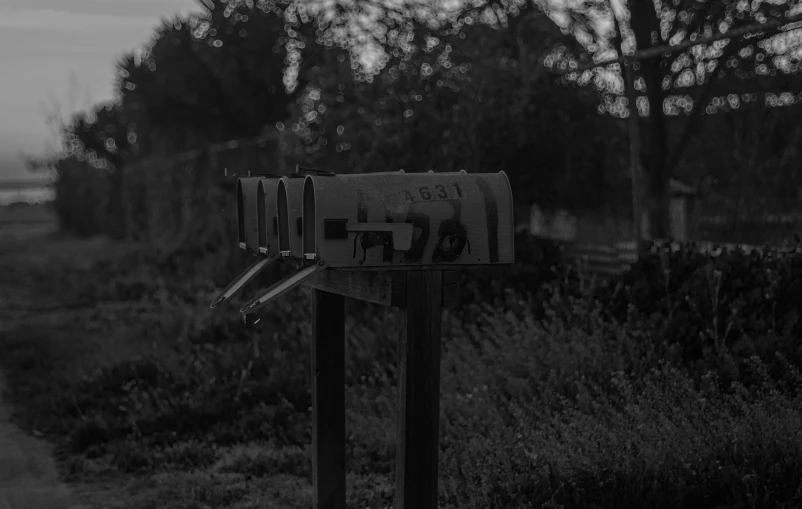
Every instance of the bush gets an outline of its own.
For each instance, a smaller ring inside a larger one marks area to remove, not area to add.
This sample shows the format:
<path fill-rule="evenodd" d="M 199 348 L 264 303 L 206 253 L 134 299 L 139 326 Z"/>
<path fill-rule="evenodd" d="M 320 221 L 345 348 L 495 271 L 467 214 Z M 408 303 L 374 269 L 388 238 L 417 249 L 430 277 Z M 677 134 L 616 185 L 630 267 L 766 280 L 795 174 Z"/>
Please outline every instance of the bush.
<path fill-rule="evenodd" d="M 673 247 L 651 246 L 622 278 L 618 286 L 597 294 L 612 319 L 623 320 L 632 307 L 638 315 L 648 317 L 666 340 L 681 347 L 684 365 L 694 369 L 698 379 L 706 370 L 715 369 L 728 381 L 738 380 L 749 384 L 748 374 L 741 374 L 743 362 L 753 356 L 757 356 L 770 364 L 772 372 L 783 369 L 774 360 L 775 352 L 779 352 L 795 365 L 802 363 L 802 348 L 797 339 L 802 332 L 798 303 L 802 297 L 802 253 L 797 249 L 763 247 L 763 252 L 722 249 L 718 252 L 702 253 L 695 244 L 681 244 Z"/>
<path fill-rule="evenodd" d="M 648 334 L 679 350 L 682 365 L 690 369 L 697 380 L 708 370 L 715 370 L 726 382 L 739 381 L 748 385 L 752 383 L 742 366 L 753 355 L 768 363 L 774 376 L 782 376 L 783 368 L 776 362 L 775 353 L 780 353 L 794 365 L 802 365 L 802 346 L 796 339 L 802 335 L 802 323 L 798 303 L 802 298 L 802 251 L 795 245 L 768 247 L 747 253 L 739 249 L 722 249 L 705 253 L 696 244 L 646 245 L 636 263 L 620 277 L 614 280 L 594 282 L 582 278 L 568 260 L 561 259 L 560 247 L 549 241 L 520 234 L 516 239 L 516 264 L 510 268 L 462 273 L 462 320 L 476 321 L 483 303 L 506 310 L 524 307 L 532 309 L 537 320 L 558 318 L 569 321 L 571 302 L 583 301 L 598 304 L 605 323 L 620 324 L 635 316 L 643 322 Z"/>
<path fill-rule="evenodd" d="M 544 266 L 527 269 L 543 278 L 539 296 L 527 298 L 489 279 L 474 278 L 471 283 L 497 289 L 496 300 L 466 304 L 461 322 L 443 343 L 441 374 L 441 427 L 440 478 L 442 507 L 687 507 L 794 506 L 802 502 L 802 395 L 802 377 L 793 358 L 765 349 L 762 356 L 733 351 L 733 342 L 721 342 L 718 355 L 738 360 L 736 374 L 710 354 L 693 357 L 680 333 L 683 323 L 671 306 L 680 294 L 686 307 L 696 291 L 705 299 L 701 265 L 717 260 L 673 253 L 686 264 L 660 276 L 653 250 L 618 284 L 585 285 L 570 268 L 560 264 L 547 280 Z M 289 474 L 307 478 L 310 434 L 309 358 L 310 322 L 307 299 L 300 289 L 267 306 L 267 318 L 254 327 L 243 326 L 235 311 L 208 311 L 213 289 L 208 281 L 176 278 L 157 265 L 164 261 L 135 254 L 116 263 L 97 266 L 99 279 L 63 274 L 64 281 L 83 282 L 72 290 L 104 300 L 158 302 L 143 327 L 130 333 L 163 343 L 160 356 L 140 357 L 89 373 L 76 383 L 50 383 L 49 407 L 38 409 L 48 420 L 44 432 L 64 437 L 59 450 L 84 461 L 106 461 L 109 467 L 126 472 L 152 472 L 168 469 L 209 468 L 222 460 L 221 451 L 247 441 L 269 444 L 269 450 L 228 462 L 223 471 L 255 475 Z M 347 464 L 352 504 L 381 508 L 391 502 L 395 453 L 397 312 L 374 305 L 349 305 L 346 333 Z M 761 331 L 752 320 L 730 326 L 753 331 L 753 342 L 774 341 L 773 331 Z M 703 330 L 716 315 L 712 306 L 693 323 Z M 37 351 L 36 362 L 58 364 L 45 350 Z M 769 269 L 788 276 L 794 259 Z M 775 282 L 777 295 L 791 295 L 785 282 Z"/>

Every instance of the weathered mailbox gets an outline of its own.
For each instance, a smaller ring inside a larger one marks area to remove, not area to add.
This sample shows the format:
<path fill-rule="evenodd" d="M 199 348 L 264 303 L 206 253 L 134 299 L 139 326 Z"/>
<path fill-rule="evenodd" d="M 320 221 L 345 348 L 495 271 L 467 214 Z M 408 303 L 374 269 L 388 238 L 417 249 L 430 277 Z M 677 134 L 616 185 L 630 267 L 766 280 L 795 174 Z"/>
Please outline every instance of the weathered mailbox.
<path fill-rule="evenodd" d="M 457 269 L 514 263 L 512 191 L 505 172 L 489 174 L 445 173 L 406 174 L 402 171 L 354 175 L 339 175 L 300 168 L 290 177 L 240 180 L 238 187 L 238 222 L 240 247 L 261 258 L 232 283 L 214 305 L 229 298 L 272 260 L 286 260 L 298 266 L 296 272 L 269 287 L 264 294 L 248 303 L 239 311 L 245 316 L 304 282 L 311 302 L 312 341 L 311 354 L 313 508 L 342 509 L 346 508 L 345 445 L 345 296 L 399 308 L 397 440 L 395 508 L 436 509 L 438 498 L 439 387 L 441 311 L 459 301 Z"/>
<path fill-rule="evenodd" d="M 240 178 L 237 187 L 237 199 L 239 247 L 249 253 L 259 257 L 256 261 L 234 279 L 220 294 L 210 306 L 214 308 L 230 300 L 272 263 L 277 260 L 278 244 L 277 240 L 278 226 L 276 216 L 276 191 L 279 181 L 279 175 L 267 175 L 255 177 Z"/>
<path fill-rule="evenodd" d="M 277 207 L 279 256 L 285 260 L 293 260 L 299 262 L 304 259 L 304 208 L 303 193 L 307 176 L 314 176 L 318 178 L 336 177 L 335 173 L 305 169 L 299 167 L 294 174 L 282 178 L 278 185 L 276 203 Z M 369 175 L 383 175 L 388 173 L 373 173 Z M 391 174 L 403 174 L 403 170 Z"/>
<path fill-rule="evenodd" d="M 258 254 L 269 258 L 273 258 L 278 256 L 278 236 L 279 230 L 276 201 L 277 201 L 277 192 L 281 179 L 277 176 L 270 178 L 264 178 L 260 180 L 257 189 L 257 197 L 258 209 L 257 213 L 258 235 Z"/>
<path fill-rule="evenodd" d="M 302 194 L 305 175 L 301 173 L 296 173 L 290 176 L 282 178 L 278 185 L 277 192 L 278 242 L 279 256 L 283 259 L 289 259 L 300 260 L 302 252 Z"/>
<path fill-rule="evenodd" d="M 238 239 L 239 248 L 252 255 L 256 255 L 258 251 L 258 208 L 257 203 L 258 187 L 261 177 L 248 177 L 238 179 L 237 190 Z"/>
<path fill-rule="evenodd" d="M 511 189 L 506 174 L 501 172 L 496 174 L 449 173 L 445 174 L 387 174 L 347 175 L 331 177 L 309 176 L 305 179 L 303 194 L 304 258 L 308 261 L 321 261 L 332 268 L 406 269 L 422 267 L 446 269 L 458 265 L 510 264 L 514 261 L 513 236 L 513 215 Z"/>
<path fill-rule="evenodd" d="M 514 263 L 512 191 L 506 174 L 433 173 L 411 174 L 391 172 L 383 173 L 340 175 L 306 175 L 299 187 L 300 178 L 283 178 L 278 190 L 279 242 L 281 256 L 303 260 L 299 271 L 269 288 L 265 293 L 246 304 L 240 312 L 251 313 L 327 268 L 351 270 L 452 270 L 463 267 Z"/>

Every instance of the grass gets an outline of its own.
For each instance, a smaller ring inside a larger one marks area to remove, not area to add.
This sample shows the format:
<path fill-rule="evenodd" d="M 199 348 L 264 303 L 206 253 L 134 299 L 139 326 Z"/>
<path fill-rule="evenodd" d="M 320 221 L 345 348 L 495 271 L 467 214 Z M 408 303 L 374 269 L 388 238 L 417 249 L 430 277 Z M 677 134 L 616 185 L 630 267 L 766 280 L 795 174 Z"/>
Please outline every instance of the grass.
<path fill-rule="evenodd" d="M 165 507 L 310 507 L 308 349 L 310 332 L 306 300 L 299 291 L 272 306 L 269 318 L 254 328 L 244 327 L 230 310 L 212 312 L 207 308 L 215 287 L 200 276 L 177 281 L 147 262 L 136 249 L 96 239 L 85 241 L 56 236 L 38 240 L 0 257 L 0 297 L 14 302 L 13 317 L 0 338 L 0 365 L 7 376 L 18 424 L 57 443 L 61 474 L 80 488 L 87 506 L 128 508 Z M 597 304 L 579 300 L 555 302 L 562 311 L 542 321 L 511 294 L 506 311 L 477 308 L 464 326 L 455 318 L 452 337 L 444 342 L 441 380 L 440 506 L 473 508 L 544 507 L 796 507 L 802 504 L 802 375 L 788 362 L 781 382 L 767 373 L 764 362 L 754 358 L 745 367 L 755 384 L 721 384 L 713 372 L 696 381 L 646 320 L 633 315 L 624 324 L 605 321 Z M 395 448 L 395 317 L 393 310 L 353 306 L 347 324 L 347 463 L 350 507 L 391 507 Z"/>

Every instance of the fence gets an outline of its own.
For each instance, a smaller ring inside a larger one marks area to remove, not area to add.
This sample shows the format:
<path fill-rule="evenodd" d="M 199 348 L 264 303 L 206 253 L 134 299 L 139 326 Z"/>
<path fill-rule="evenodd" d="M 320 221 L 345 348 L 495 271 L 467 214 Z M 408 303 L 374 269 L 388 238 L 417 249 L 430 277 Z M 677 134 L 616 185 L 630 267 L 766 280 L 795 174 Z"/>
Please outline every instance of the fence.
<path fill-rule="evenodd" d="M 581 271 L 586 274 L 604 278 L 609 278 L 617 276 L 625 272 L 631 265 L 637 261 L 638 255 L 636 242 L 619 242 L 611 244 L 569 243 L 564 245 L 564 253 L 567 258 L 575 261 Z"/>
<path fill-rule="evenodd" d="M 564 244 L 563 253 L 567 258 L 574 261 L 582 272 L 588 275 L 606 279 L 621 275 L 633 264 L 638 261 L 638 248 L 634 241 L 609 244 L 570 243 Z M 722 251 L 739 249 L 748 253 L 754 251 L 762 253 L 764 247 L 753 245 L 725 243 L 699 242 L 694 244 L 700 252 L 716 255 Z M 680 243 L 671 242 L 671 249 L 679 249 Z"/>

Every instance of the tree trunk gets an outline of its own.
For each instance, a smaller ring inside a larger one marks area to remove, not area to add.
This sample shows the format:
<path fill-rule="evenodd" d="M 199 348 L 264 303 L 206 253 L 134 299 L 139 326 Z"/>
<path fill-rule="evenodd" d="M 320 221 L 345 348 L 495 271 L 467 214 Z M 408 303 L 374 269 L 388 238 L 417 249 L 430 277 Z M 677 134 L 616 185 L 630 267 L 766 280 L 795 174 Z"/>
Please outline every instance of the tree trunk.
<path fill-rule="evenodd" d="M 665 92 L 661 86 L 667 71 L 661 67 L 661 58 L 640 62 L 640 73 L 645 83 L 649 107 L 649 117 L 643 125 L 643 145 L 648 152 L 642 156 L 647 198 L 646 208 L 649 237 L 653 239 L 667 239 L 670 235 L 670 194 L 669 183 L 670 177 L 668 165 L 667 132 L 663 106 L 665 98 Z M 643 50 L 660 43 L 659 36 L 660 31 L 659 22 L 653 3 L 629 0 L 631 27 L 635 35 L 637 50 Z"/>
<path fill-rule="evenodd" d="M 627 98 L 629 115 L 627 120 L 628 128 L 630 164 L 632 219 L 632 238 L 640 247 L 643 237 L 642 220 L 643 212 L 642 205 L 640 119 L 636 103 L 637 93 L 635 89 L 635 71 L 632 63 L 625 63 L 623 66 L 625 94 Z M 616 34 L 613 40 L 614 46 L 624 56 L 623 39 L 623 26 L 616 15 L 614 18 L 616 30 Z"/>

